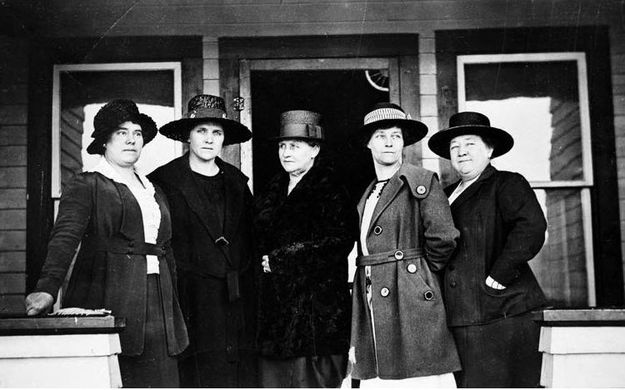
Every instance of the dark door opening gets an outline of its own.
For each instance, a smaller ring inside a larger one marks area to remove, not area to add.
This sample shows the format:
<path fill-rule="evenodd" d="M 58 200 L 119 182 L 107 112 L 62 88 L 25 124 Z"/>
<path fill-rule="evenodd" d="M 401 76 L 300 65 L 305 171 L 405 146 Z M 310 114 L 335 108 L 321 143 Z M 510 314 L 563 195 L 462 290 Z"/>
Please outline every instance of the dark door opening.
<path fill-rule="evenodd" d="M 357 202 L 366 186 L 374 177 L 373 165 L 368 150 L 355 145 L 349 140 L 362 124 L 363 117 L 376 102 L 389 101 L 389 93 L 373 88 L 366 79 L 364 70 L 308 70 L 304 71 L 251 71 L 252 126 L 254 132 L 253 153 L 254 193 L 262 191 L 272 177 L 282 170 L 277 153 L 277 143 L 270 139 L 278 135 L 280 114 L 285 111 L 299 109 L 315 111 L 322 114 L 326 141 L 322 147 L 322 153 L 319 158 L 334 164 L 343 176 L 354 201 Z"/>

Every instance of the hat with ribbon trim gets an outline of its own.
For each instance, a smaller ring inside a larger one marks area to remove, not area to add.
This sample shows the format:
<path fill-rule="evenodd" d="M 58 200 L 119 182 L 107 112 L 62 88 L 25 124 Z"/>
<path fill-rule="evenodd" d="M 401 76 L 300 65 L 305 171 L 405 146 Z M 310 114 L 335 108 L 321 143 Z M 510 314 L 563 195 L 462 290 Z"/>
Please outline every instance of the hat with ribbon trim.
<path fill-rule="evenodd" d="M 279 134 L 274 140 L 296 139 L 300 140 L 323 141 L 324 139 L 324 131 L 320 124 L 321 122 L 321 114 L 315 112 L 303 110 L 290 110 L 282 113 L 280 117 L 280 127 Z"/>
<path fill-rule="evenodd" d="M 500 156 L 508 152 L 513 147 L 514 143 L 513 137 L 507 132 L 501 129 L 490 126 L 490 121 L 486 115 L 476 112 L 465 111 L 457 113 L 451 116 L 449 120 L 449 127 L 441 130 L 436 133 L 429 139 L 428 144 L 429 148 L 436 154 L 446 159 L 450 159 L 450 144 L 452 139 L 458 136 L 465 135 L 477 135 L 485 138 L 492 144 L 493 150 L 492 158 Z"/>
<path fill-rule="evenodd" d="M 170 122 L 160 128 L 159 132 L 168 138 L 183 142 L 188 142 L 189 134 L 194 127 L 200 124 L 211 122 L 218 123 L 223 127 L 224 133 L 224 145 L 234 144 L 244 142 L 250 139 L 252 135 L 251 131 L 245 126 L 238 122 L 227 117 L 226 109 L 224 99 L 218 96 L 202 94 L 194 97 L 189 101 L 187 113 L 181 119 Z"/>
<path fill-rule="evenodd" d="M 427 126 L 422 122 L 412 119 L 408 113 L 407 115 L 400 106 L 392 103 L 385 102 L 376 104 L 369 113 L 365 115 L 363 125 L 356 136 L 356 141 L 362 145 L 366 145 L 375 131 L 381 129 L 387 129 L 393 127 L 398 127 L 402 130 L 404 141 L 404 147 L 415 143 L 422 139 L 427 134 L 428 130 Z"/>

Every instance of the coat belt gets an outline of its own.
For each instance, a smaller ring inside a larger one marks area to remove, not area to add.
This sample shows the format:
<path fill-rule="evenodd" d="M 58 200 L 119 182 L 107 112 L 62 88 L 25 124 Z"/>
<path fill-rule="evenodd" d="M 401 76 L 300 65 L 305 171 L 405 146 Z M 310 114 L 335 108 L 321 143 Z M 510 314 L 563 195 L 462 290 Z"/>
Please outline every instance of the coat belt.
<path fill-rule="evenodd" d="M 371 266 L 394 262 L 413 259 L 423 256 L 424 251 L 420 248 L 411 248 L 407 249 L 398 249 L 375 254 L 358 256 L 356 260 L 356 266 Z"/>
<path fill-rule="evenodd" d="M 121 238 L 111 237 L 95 237 L 95 249 L 98 251 L 104 251 L 117 254 L 140 255 L 144 255 L 165 256 L 169 246 L 168 244 L 158 245 L 135 240 L 129 240 Z"/>

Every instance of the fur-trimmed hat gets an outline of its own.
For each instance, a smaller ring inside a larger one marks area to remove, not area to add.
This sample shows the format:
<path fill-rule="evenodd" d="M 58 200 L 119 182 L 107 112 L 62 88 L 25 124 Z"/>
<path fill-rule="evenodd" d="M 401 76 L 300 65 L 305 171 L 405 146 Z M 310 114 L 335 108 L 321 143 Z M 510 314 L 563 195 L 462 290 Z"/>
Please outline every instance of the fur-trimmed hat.
<path fill-rule="evenodd" d="M 109 102 L 102 107 L 96 114 L 94 118 L 94 130 L 91 136 L 94 139 L 87 148 L 88 154 L 104 154 L 105 149 L 104 145 L 112 133 L 118 129 L 119 125 L 125 122 L 131 122 L 140 126 L 142 131 L 144 145 L 150 142 L 157 135 L 157 126 L 150 116 L 140 113 L 136 105 L 133 101 L 125 99 L 117 99 Z"/>
<path fill-rule="evenodd" d="M 366 146 L 375 130 L 390 128 L 396 126 L 402 130 L 404 141 L 404 147 L 415 143 L 422 139 L 427 134 L 428 130 L 427 126 L 423 123 L 419 121 L 411 119 L 410 115 L 406 114 L 401 107 L 392 103 L 385 102 L 377 103 L 364 118 L 364 123 L 356 136 L 356 142 Z"/>
<path fill-rule="evenodd" d="M 490 126 L 490 122 L 487 116 L 477 112 L 466 111 L 457 113 L 451 116 L 449 120 L 449 127 L 439 131 L 432 136 L 428 142 L 429 148 L 436 154 L 446 159 L 450 159 L 450 152 L 449 148 L 451 140 L 457 136 L 466 135 L 473 135 L 482 136 L 488 139 L 492 143 L 493 151 L 492 158 L 500 156 L 508 152 L 514 146 L 514 141 L 511 135 L 507 132 L 501 129 Z"/>
<path fill-rule="evenodd" d="M 218 96 L 202 94 L 194 96 L 188 103 L 188 110 L 182 119 L 170 122 L 163 126 L 159 129 L 160 133 L 168 138 L 183 142 L 188 142 L 189 133 L 197 125 L 208 122 L 214 122 L 218 123 L 223 127 L 224 133 L 224 140 L 223 145 L 235 144 L 244 142 L 248 140 L 252 137 L 252 133 L 247 127 L 236 121 L 227 118 L 226 109 L 224 99 Z"/>

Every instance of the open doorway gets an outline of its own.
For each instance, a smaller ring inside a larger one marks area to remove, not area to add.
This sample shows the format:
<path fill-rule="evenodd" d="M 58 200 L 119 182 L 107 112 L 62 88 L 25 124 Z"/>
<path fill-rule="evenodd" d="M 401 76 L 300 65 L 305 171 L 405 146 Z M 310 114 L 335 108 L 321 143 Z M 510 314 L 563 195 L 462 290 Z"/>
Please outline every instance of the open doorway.
<path fill-rule="evenodd" d="M 367 81 L 364 70 L 356 70 L 288 71 L 251 71 L 252 126 L 254 130 L 253 155 L 254 192 L 261 191 L 270 179 L 282 169 L 278 159 L 276 142 L 271 139 L 278 135 L 280 114 L 285 111 L 299 109 L 314 111 L 322 114 L 322 125 L 325 131 L 326 141 L 322 147 L 322 153 L 319 158 L 324 159 L 326 163 L 334 164 L 343 175 L 347 186 L 354 198 L 359 196 L 364 188 L 374 175 L 370 157 L 366 151 L 351 143 L 350 139 L 358 129 L 367 111 L 377 102 L 388 101 L 389 92 L 376 89 Z"/>
<path fill-rule="evenodd" d="M 277 144 L 273 138 L 278 135 L 280 114 L 285 111 L 300 109 L 321 112 L 326 138 L 319 159 L 335 166 L 344 179 L 354 202 L 358 201 L 365 187 L 375 176 L 368 151 L 353 142 L 353 136 L 358 130 L 366 113 L 377 102 L 397 100 L 395 62 L 388 59 L 366 59 L 362 60 L 346 59 L 309 59 L 305 60 L 251 61 L 245 73 L 243 93 L 252 99 L 246 114 L 254 133 L 248 161 L 241 161 L 242 167 L 249 163 L 249 172 L 253 178 L 253 188 L 255 192 L 262 191 L 272 177 L 282 169 L 277 156 Z"/>

